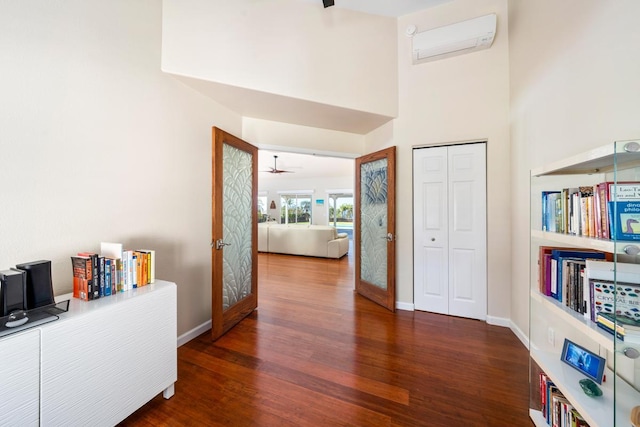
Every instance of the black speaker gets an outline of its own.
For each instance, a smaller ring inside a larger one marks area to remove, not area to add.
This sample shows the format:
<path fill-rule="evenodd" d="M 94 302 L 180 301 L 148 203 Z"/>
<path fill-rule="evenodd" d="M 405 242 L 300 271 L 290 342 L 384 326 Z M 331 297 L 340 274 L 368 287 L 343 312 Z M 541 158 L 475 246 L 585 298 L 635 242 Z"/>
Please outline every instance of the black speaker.
<path fill-rule="evenodd" d="M 332 6 L 334 6 L 334 0 L 323 0 L 323 4 L 325 8 Z"/>
<path fill-rule="evenodd" d="M 7 316 L 13 312 L 21 312 L 25 310 L 26 294 L 26 275 L 24 271 L 12 269 L 0 271 L 0 317 Z"/>
<path fill-rule="evenodd" d="M 26 272 L 26 308 L 29 310 L 45 306 L 54 304 L 54 298 L 51 274 L 51 261 L 43 260 L 26 263 L 16 265 L 16 268 Z"/>

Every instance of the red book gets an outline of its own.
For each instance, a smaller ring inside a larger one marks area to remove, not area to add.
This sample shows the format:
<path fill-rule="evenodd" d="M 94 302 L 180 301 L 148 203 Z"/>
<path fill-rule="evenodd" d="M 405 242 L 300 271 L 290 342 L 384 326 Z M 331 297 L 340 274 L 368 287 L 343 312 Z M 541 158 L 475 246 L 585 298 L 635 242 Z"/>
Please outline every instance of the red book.
<path fill-rule="evenodd" d="M 92 280 L 93 274 L 92 275 L 93 266 L 91 257 L 85 256 L 71 256 L 72 267 L 73 271 L 73 297 L 88 301 L 89 299 L 89 284 Z"/>

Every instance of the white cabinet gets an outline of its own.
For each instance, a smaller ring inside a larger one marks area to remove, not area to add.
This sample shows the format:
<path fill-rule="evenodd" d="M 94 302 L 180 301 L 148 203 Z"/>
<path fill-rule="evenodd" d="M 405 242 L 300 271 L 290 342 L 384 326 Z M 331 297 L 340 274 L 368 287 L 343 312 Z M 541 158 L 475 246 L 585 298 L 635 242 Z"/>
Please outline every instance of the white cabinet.
<path fill-rule="evenodd" d="M 640 403 L 640 394 L 633 378 L 634 370 L 638 370 L 640 359 L 634 360 L 624 355 L 624 343 L 603 330 L 583 312 L 588 300 L 584 298 L 588 290 L 588 274 L 575 272 L 571 281 L 562 284 L 569 293 L 554 298 L 544 291 L 547 279 L 540 277 L 543 247 L 587 249 L 605 252 L 614 260 L 613 271 L 622 270 L 620 263 L 638 263 L 639 259 L 630 248 L 640 247 L 640 241 L 631 242 L 605 238 L 603 232 L 598 238 L 579 235 L 582 231 L 570 226 L 575 212 L 568 201 L 563 212 L 566 195 L 581 187 L 585 188 L 584 201 L 586 210 L 588 189 L 605 182 L 640 181 L 640 145 L 633 141 L 623 141 L 610 144 L 531 171 L 531 239 L 530 326 L 529 330 L 530 348 L 530 416 L 536 426 L 547 426 L 547 421 L 543 418 L 542 401 L 550 396 L 543 397 L 539 375 L 541 371 L 551 380 L 571 406 L 576 409 L 591 427 L 629 426 L 631 409 Z M 607 359 L 606 379 L 600 386 L 603 396 L 591 397 L 584 393 L 579 383 L 586 376 L 560 360 L 565 338 Z M 543 231 L 542 191 L 564 192 L 557 204 L 558 232 Z M 574 300 L 571 289 L 579 289 L 579 298 Z M 593 226 L 601 227 L 603 223 L 596 219 Z M 576 301 L 584 301 L 582 310 Z M 619 300 L 614 293 L 612 301 Z M 602 221 L 607 215 L 599 215 Z"/>
<path fill-rule="evenodd" d="M 176 287 L 172 283 L 158 281 L 150 285 L 87 303 L 76 299 L 71 301 L 69 312 L 61 315 L 59 320 L 48 325 L 42 332 L 42 404 L 41 423 L 47 426 L 106 426 L 116 424 L 148 401 L 160 392 L 172 387 L 177 378 Z"/>
<path fill-rule="evenodd" d="M 172 397 L 177 374 L 177 335 L 176 284 L 158 280 L 153 284 L 90 302 L 72 298 L 68 312 L 60 314 L 58 320 L 21 333 L 0 339 L 1 358 L 0 375 L 2 386 L 0 393 L 0 425 L 11 425 L 76 426 L 112 426 L 121 421 L 162 391 L 165 398 Z"/>
<path fill-rule="evenodd" d="M 0 426 L 39 426 L 39 392 L 40 370 L 40 330 L 28 330 L 0 339 Z"/>

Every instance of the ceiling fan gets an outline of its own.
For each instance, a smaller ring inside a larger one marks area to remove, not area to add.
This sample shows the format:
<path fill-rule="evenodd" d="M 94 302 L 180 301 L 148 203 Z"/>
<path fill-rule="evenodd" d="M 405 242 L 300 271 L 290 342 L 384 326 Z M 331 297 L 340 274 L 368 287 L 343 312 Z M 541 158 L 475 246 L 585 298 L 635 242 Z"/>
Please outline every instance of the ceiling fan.
<path fill-rule="evenodd" d="M 277 160 L 278 156 L 276 155 L 274 155 L 274 167 L 267 171 L 263 171 L 266 172 L 275 174 L 288 173 L 293 173 L 293 171 L 283 170 L 278 169 L 277 166 Z"/>

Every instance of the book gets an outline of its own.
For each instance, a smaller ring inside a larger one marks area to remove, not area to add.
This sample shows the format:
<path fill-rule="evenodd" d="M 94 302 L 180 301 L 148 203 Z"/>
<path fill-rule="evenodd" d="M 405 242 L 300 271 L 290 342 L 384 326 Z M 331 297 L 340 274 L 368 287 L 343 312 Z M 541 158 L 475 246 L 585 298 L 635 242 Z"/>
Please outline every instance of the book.
<path fill-rule="evenodd" d="M 122 258 L 123 246 L 121 243 L 117 243 L 101 242 L 100 247 L 101 245 L 100 255 L 106 257 L 115 259 Z"/>
<path fill-rule="evenodd" d="M 110 296 L 112 293 L 112 288 L 111 281 L 112 283 L 111 270 L 111 259 L 106 257 L 102 257 L 104 265 L 104 296 Z"/>
<path fill-rule="evenodd" d="M 591 305 L 590 320 L 596 321 L 598 313 L 602 312 L 628 316 L 632 318 L 637 318 L 636 314 L 638 309 L 640 289 L 640 264 L 626 263 L 622 262 L 614 263 L 610 261 L 587 259 L 585 270 L 585 279 L 589 284 L 591 295 Z M 618 283 L 618 290 L 614 285 L 614 278 Z M 614 295 L 616 295 L 616 304 L 614 310 Z"/>
<path fill-rule="evenodd" d="M 585 267 L 585 261 L 582 259 L 568 257 L 570 258 L 562 258 L 562 278 L 563 300 L 566 306 L 579 313 L 583 313 L 583 291 L 582 278 L 580 272 Z"/>
<path fill-rule="evenodd" d="M 137 288 L 138 284 L 138 270 L 137 255 L 135 251 L 130 251 L 131 255 L 129 259 L 130 277 L 131 282 L 130 284 L 132 289 L 133 289 Z"/>
<path fill-rule="evenodd" d="M 615 334 L 616 338 L 622 341 L 624 341 L 625 335 L 621 332 L 618 330 L 608 326 L 603 323 L 599 322 L 596 322 L 596 324 L 600 329 L 604 330 L 610 334 Z"/>
<path fill-rule="evenodd" d="M 609 220 L 611 228 L 611 238 L 618 240 L 640 240 L 640 201 L 622 201 L 614 202 L 608 202 L 609 208 Z"/>
<path fill-rule="evenodd" d="M 591 259 L 605 259 L 606 256 L 604 252 L 586 249 L 584 250 L 564 250 L 554 249 L 551 253 L 551 296 L 557 299 L 561 302 L 563 301 L 563 291 L 562 286 L 563 282 L 562 271 L 562 262 L 563 258 L 571 258 L 580 260 Z"/>
<path fill-rule="evenodd" d="M 155 250 L 147 249 L 139 249 L 138 252 L 146 253 L 147 257 L 147 283 L 155 283 L 155 266 L 156 262 L 155 257 Z"/>
<path fill-rule="evenodd" d="M 81 252 L 76 255 L 81 256 L 87 256 L 91 258 L 92 262 L 92 280 L 89 284 L 90 286 L 88 290 L 89 294 L 89 300 L 98 299 L 100 296 L 100 292 L 99 277 L 98 273 L 99 269 L 99 265 L 98 254 L 90 252 Z"/>
<path fill-rule="evenodd" d="M 599 209 L 599 217 L 601 225 L 601 235 L 596 237 L 607 239 L 612 239 L 611 230 L 609 206 L 608 202 L 613 201 L 640 201 L 640 195 L 638 191 L 640 187 L 640 183 L 636 182 L 622 182 L 616 183 L 612 181 L 608 181 L 600 183 L 596 187 L 595 195 L 598 199 Z"/>
<path fill-rule="evenodd" d="M 539 274 L 538 278 L 539 282 L 539 291 L 544 295 L 551 296 L 551 252 L 554 250 L 572 250 L 573 248 L 549 246 L 539 246 L 539 256 L 538 260 L 539 266 Z"/>
<path fill-rule="evenodd" d="M 104 257 L 102 256 L 98 256 L 98 275 L 99 289 L 99 293 L 100 297 L 105 296 L 105 270 Z"/>
<path fill-rule="evenodd" d="M 579 186 L 580 198 L 580 235 L 585 236 L 592 236 L 592 231 L 591 229 L 593 213 L 592 203 L 593 199 L 593 186 Z"/>
<path fill-rule="evenodd" d="M 76 298 L 87 301 L 89 300 L 89 290 L 93 287 L 89 284 L 92 282 L 92 273 L 93 267 L 91 257 L 77 255 L 79 256 L 71 256 L 73 279 L 73 297 Z"/>
<path fill-rule="evenodd" d="M 591 320 L 597 319 L 597 315 L 602 313 L 609 314 L 613 316 L 624 316 L 634 320 L 638 319 L 640 321 L 640 284 L 624 283 L 598 279 L 590 279 L 590 285 L 593 289 L 593 306 L 595 318 Z"/>
<path fill-rule="evenodd" d="M 121 291 L 122 286 L 119 286 L 121 280 L 118 268 L 119 260 L 121 260 L 123 255 L 123 246 L 121 243 L 101 242 L 100 247 L 100 255 L 111 260 L 109 266 L 111 270 L 109 274 L 111 283 L 110 284 L 110 290 L 111 294 Z"/>
<path fill-rule="evenodd" d="M 640 201 L 640 182 L 618 182 L 620 183 L 609 182 L 609 197 L 608 201 Z"/>
<path fill-rule="evenodd" d="M 601 208 L 600 206 L 601 202 L 598 191 L 598 185 L 593 185 L 592 210 L 592 237 L 602 238 L 602 229 Z"/>
<path fill-rule="evenodd" d="M 580 415 L 576 409 L 572 409 L 571 411 L 570 426 L 573 427 L 588 427 L 588 424 L 584 418 Z"/>
<path fill-rule="evenodd" d="M 557 211 L 557 207 L 556 205 L 557 201 L 561 200 L 561 191 L 542 191 L 542 231 L 555 232 L 557 231 L 556 225 L 557 223 L 556 217 Z"/>
<path fill-rule="evenodd" d="M 640 307 L 635 309 L 632 316 L 625 314 L 613 314 L 605 312 L 598 313 L 597 317 L 597 321 L 607 325 L 612 328 L 615 326 L 623 334 L 627 331 L 636 331 L 640 332 Z"/>
<path fill-rule="evenodd" d="M 125 288 L 124 283 L 124 273 L 123 275 L 124 267 L 123 260 L 120 258 L 116 259 L 115 258 L 116 266 L 116 282 L 117 292 L 124 292 Z"/>
<path fill-rule="evenodd" d="M 539 374 L 539 379 L 540 391 L 539 389 L 540 397 L 540 408 L 543 412 L 544 414 L 544 409 L 546 406 L 546 389 L 548 378 L 546 374 L 542 370 Z"/>
<path fill-rule="evenodd" d="M 605 239 L 609 239 L 610 237 L 607 202 L 608 204 L 608 192 L 607 190 L 608 186 L 608 182 L 604 182 L 597 185 L 594 194 L 598 201 L 597 203 L 598 207 L 598 217 L 600 224 L 600 233 L 597 237 Z"/>

